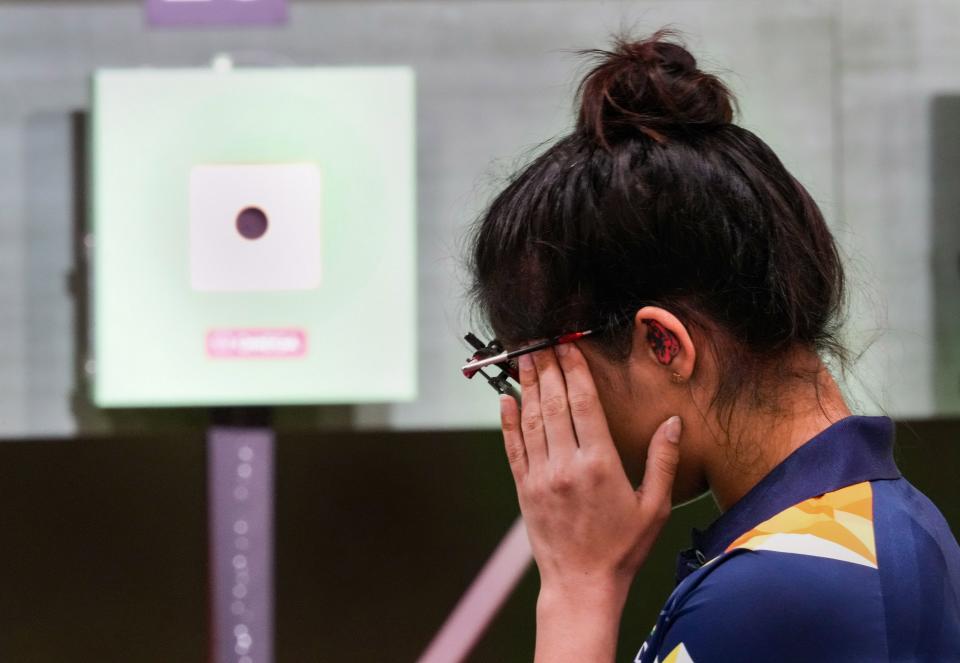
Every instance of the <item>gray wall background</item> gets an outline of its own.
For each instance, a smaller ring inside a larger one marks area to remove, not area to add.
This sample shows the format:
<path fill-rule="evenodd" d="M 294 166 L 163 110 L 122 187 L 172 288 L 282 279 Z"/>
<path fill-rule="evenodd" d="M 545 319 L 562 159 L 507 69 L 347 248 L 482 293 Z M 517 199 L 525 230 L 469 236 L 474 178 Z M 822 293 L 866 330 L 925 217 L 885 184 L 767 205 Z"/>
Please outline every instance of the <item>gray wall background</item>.
<path fill-rule="evenodd" d="M 89 109 L 88 77 L 97 67 L 206 66 L 215 53 L 232 53 L 238 65 L 329 65 L 408 64 L 416 68 L 418 89 L 419 331 L 420 400 L 406 405 L 280 409 L 275 420 L 281 428 L 301 430 L 340 428 L 470 428 L 495 426 L 495 399 L 487 386 L 464 381 L 456 371 L 467 353 L 460 339 L 467 323 L 458 261 L 464 231 L 510 169 L 529 158 L 538 144 L 563 132 L 571 120 L 571 94 L 582 68 L 571 49 L 604 46 L 608 34 L 624 26 L 646 33 L 667 23 L 683 31 L 703 67 L 722 72 L 741 100 L 741 123 L 765 138 L 821 204 L 848 257 L 853 298 L 848 338 L 854 351 L 866 350 L 847 386 L 861 410 L 909 418 L 960 414 L 960 204 L 955 190 L 960 167 L 960 3 L 948 1 L 848 0 L 778 3 L 726 0 L 627 2 L 495 0 L 350 1 L 292 0 L 291 21 L 286 28 L 248 30 L 147 30 L 138 1 L 0 2 L 0 323 L 0 437 L 55 436 L 205 424 L 205 412 L 96 411 L 85 396 L 82 278 L 82 155 L 77 148 L 78 120 Z"/>

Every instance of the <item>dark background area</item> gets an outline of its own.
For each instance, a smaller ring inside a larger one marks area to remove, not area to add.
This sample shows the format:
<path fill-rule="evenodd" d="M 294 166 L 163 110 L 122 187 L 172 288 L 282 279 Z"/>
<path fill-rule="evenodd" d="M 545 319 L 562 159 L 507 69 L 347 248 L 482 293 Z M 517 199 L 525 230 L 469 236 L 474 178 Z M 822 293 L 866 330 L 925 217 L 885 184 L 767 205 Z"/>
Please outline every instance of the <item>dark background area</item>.
<path fill-rule="evenodd" d="M 517 515 L 514 490 L 497 432 L 280 435 L 277 442 L 276 549 L 276 662 L 313 661 L 414 661 Z M 88 661 L 203 662 L 207 651 L 205 440 L 202 428 L 180 434 L 0 443 L 0 570 L 0 659 L 18 662 Z M 905 475 L 939 506 L 955 531 L 960 531 L 960 420 L 901 423 L 898 427 L 898 462 Z M 687 545 L 690 526 L 704 526 L 717 514 L 710 498 L 677 510 L 633 587 L 621 629 L 620 660 L 632 660 L 671 589 L 675 551 Z M 531 569 L 475 651 L 471 661 L 531 661 L 538 577 Z"/>

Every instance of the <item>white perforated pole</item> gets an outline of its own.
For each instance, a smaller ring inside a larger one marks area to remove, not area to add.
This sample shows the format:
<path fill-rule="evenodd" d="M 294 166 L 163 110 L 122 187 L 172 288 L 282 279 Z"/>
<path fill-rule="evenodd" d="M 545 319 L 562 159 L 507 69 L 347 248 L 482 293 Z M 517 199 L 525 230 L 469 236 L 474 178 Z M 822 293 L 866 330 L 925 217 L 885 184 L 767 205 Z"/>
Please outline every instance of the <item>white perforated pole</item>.
<path fill-rule="evenodd" d="M 267 426 L 215 425 L 208 430 L 208 481 L 210 554 L 209 561 L 211 589 L 211 663 L 273 663 L 273 493 L 274 431 Z"/>

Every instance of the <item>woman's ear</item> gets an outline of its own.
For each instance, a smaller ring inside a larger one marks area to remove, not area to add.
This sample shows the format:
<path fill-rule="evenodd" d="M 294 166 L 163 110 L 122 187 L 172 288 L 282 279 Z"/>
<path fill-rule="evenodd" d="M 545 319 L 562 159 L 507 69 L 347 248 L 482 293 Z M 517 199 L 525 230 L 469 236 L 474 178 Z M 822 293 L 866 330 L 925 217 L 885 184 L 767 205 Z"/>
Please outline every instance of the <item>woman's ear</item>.
<path fill-rule="evenodd" d="M 646 306 L 637 311 L 634 321 L 634 352 L 642 355 L 669 372 L 671 380 L 677 383 L 689 380 L 696 364 L 696 349 L 686 328 L 678 318 L 663 308 L 652 306 Z"/>

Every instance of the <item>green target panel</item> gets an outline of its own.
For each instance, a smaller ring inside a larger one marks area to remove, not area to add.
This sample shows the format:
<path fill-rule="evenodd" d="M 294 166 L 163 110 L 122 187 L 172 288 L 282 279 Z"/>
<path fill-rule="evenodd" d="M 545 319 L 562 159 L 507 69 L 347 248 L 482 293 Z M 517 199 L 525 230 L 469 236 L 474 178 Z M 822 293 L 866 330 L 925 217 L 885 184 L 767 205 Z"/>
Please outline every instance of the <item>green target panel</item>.
<path fill-rule="evenodd" d="M 103 407 L 311 404 L 404 401 L 416 397 L 415 113 L 413 72 L 406 67 L 212 70 L 103 70 L 94 76 L 91 145 L 94 402 Z"/>

